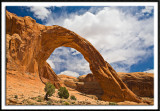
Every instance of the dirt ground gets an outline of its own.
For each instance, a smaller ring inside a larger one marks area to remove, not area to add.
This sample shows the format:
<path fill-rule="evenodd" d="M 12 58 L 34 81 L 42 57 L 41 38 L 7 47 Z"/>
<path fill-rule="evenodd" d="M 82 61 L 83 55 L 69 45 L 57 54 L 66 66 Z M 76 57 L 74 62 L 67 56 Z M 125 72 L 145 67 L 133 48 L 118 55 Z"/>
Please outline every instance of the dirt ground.
<path fill-rule="evenodd" d="M 153 105 L 154 98 L 148 98 L 144 97 L 143 99 L 149 101 L 149 104 L 145 103 L 138 103 L 129 101 L 119 102 L 111 102 L 98 100 L 98 98 L 94 95 L 88 95 L 77 91 L 68 87 L 67 88 L 69 92 L 70 96 L 73 95 L 76 97 L 76 100 L 71 100 L 70 98 L 66 99 L 59 98 L 58 95 L 58 89 L 56 89 L 54 94 L 49 98 L 49 101 L 44 100 L 45 93 L 44 90 L 45 85 L 42 83 L 40 79 L 36 78 L 35 79 L 32 75 L 25 73 L 19 73 L 15 71 L 7 71 L 6 78 L 6 105 Z"/>

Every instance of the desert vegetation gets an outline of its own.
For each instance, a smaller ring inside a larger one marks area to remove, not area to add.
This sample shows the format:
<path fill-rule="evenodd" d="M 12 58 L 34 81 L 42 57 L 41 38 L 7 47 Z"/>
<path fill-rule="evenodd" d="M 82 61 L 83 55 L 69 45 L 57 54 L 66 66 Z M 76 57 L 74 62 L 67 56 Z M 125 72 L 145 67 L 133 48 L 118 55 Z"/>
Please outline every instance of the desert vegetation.
<path fill-rule="evenodd" d="M 71 95 L 70 98 L 72 100 L 76 100 L 76 97 L 73 95 Z"/>
<path fill-rule="evenodd" d="M 49 82 L 47 83 L 46 84 L 44 89 L 46 93 L 45 98 L 45 100 L 48 100 L 48 96 L 52 96 L 53 93 L 55 93 L 55 86 Z"/>
<path fill-rule="evenodd" d="M 69 96 L 69 93 L 67 89 L 65 88 L 67 87 L 60 87 L 59 91 L 58 89 L 58 94 L 60 98 L 65 98 L 66 100 Z"/>

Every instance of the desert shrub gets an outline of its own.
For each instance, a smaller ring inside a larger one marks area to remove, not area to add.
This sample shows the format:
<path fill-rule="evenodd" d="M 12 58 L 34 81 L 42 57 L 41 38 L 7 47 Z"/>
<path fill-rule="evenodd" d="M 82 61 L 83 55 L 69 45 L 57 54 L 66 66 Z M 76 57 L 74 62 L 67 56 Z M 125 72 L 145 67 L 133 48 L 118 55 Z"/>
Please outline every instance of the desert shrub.
<path fill-rule="evenodd" d="M 42 100 L 38 99 L 37 102 L 42 102 Z"/>
<path fill-rule="evenodd" d="M 35 103 L 31 103 L 28 105 L 37 105 Z"/>
<path fill-rule="evenodd" d="M 52 96 L 53 93 L 55 93 L 55 86 L 49 82 L 47 83 L 46 84 L 44 89 L 46 93 L 45 98 L 45 100 L 48 100 L 48 97 Z"/>
<path fill-rule="evenodd" d="M 58 89 L 58 94 L 60 98 L 65 98 L 66 100 L 69 96 L 69 93 L 67 89 L 65 88 L 67 87 L 60 87 L 59 91 Z"/>
<path fill-rule="evenodd" d="M 47 101 L 47 105 L 51 105 L 52 103 L 52 101 Z"/>
<path fill-rule="evenodd" d="M 72 96 L 70 96 L 71 101 L 72 100 L 76 100 L 76 98 L 73 94 Z"/>
<path fill-rule="evenodd" d="M 117 105 L 117 103 L 113 102 L 109 102 L 109 105 Z"/>
<path fill-rule="evenodd" d="M 38 99 L 37 102 L 42 102 L 42 100 L 40 99 Z"/>
<path fill-rule="evenodd" d="M 43 98 L 42 97 L 38 97 L 37 103 L 38 102 L 42 102 L 43 100 Z"/>
<path fill-rule="evenodd" d="M 67 102 L 65 102 L 64 105 L 69 105 L 69 103 Z"/>
<path fill-rule="evenodd" d="M 58 101 L 61 103 L 63 103 L 63 100 Z"/>
<path fill-rule="evenodd" d="M 19 97 L 16 95 L 13 97 L 17 99 Z"/>
<path fill-rule="evenodd" d="M 31 99 L 36 100 L 36 97 L 32 97 Z"/>

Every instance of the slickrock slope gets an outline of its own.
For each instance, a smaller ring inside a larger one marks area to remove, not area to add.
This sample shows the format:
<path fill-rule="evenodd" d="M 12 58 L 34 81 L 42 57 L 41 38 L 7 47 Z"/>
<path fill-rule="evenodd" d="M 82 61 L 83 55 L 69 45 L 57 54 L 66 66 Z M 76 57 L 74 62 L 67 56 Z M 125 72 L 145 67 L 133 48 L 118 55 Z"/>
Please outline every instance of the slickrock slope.
<path fill-rule="evenodd" d="M 46 61 L 55 49 L 62 46 L 74 48 L 79 51 L 90 64 L 90 69 L 103 90 L 102 100 L 111 101 L 127 101 L 142 102 L 124 83 L 119 77 L 114 69 L 110 65 L 109 63 L 105 61 L 99 52 L 94 48 L 92 44 L 88 42 L 88 41 L 77 34 L 65 28 L 56 25 L 52 26 L 46 26 L 38 24 L 35 20 L 28 16 L 24 17 L 19 17 L 7 11 L 6 12 L 6 35 L 7 41 L 9 45 L 7 51 L 7 70 L 13 71 L 15 70 L 21 73 L 26 72 L 33 75 L 35 78 L 39 78 L 44 82 L 49 81 L 54 84 L 58 89 L 62 84 L 57 76 Z"/>

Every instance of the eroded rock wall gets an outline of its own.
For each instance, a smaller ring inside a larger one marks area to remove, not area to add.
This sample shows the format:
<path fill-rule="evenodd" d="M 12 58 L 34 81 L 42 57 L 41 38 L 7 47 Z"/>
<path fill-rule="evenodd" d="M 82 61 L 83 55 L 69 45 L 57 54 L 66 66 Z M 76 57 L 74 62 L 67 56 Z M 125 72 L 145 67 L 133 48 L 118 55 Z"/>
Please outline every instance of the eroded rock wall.
<path fill-rule="evenodd" d="M 118 74 L 119 76 L 128 87 L 130 89 L 137 95 L 143 97 L 152 97 L 153 99 L 154 95 L 154 74 L 152 73 L 138 72 L 130 73 L 126 73 L 118 72 Z"/>
<path fill-rule="evenodd" d="M 149 97 L 153 98 L 154 96 L 154 75 L 155 74 L 151 73 L 140 72 L 128 73 L 119 72 L 117 73 L 118 75 L 131 91 L 132 91 L 137 95 L 141 97 Z M 77 84 L 76 89 L 81 92 L 89 94 L 100 95 L 104 94 L 103 93 L 103 91 L 98 83 L 95 78 L 93 74 L 90 73 L 90 74 L 80 76 L 79 78 L 78 76 L 78 81 L 80 82 L 74 82 L 75 85 L 75 83 Z"/>

